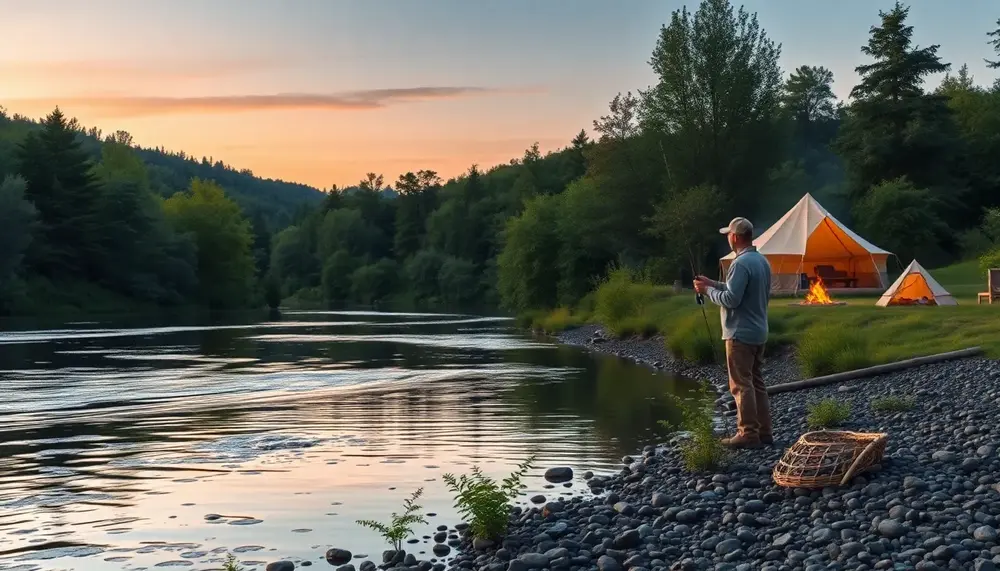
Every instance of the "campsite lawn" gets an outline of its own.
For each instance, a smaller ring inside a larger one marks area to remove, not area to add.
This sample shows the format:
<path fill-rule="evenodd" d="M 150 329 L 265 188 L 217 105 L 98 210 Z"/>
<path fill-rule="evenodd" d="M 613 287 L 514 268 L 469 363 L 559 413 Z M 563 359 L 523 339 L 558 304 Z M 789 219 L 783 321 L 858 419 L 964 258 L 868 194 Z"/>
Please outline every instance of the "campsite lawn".
<path fill-rule="evenodd" d="M 774 298 L 771 303 L 769 351 L 793 345 L 803 374 L 809 376 L 825 374 L 980 345 L 991 358 L 1000 358 L 1000 305 L 976 305 L 976 292 L 985 290 L 985 277 L 980 275 L 976 262 L 966 262 L 931 271 L 932 275 L 959 300 L 959 306 L 905 306 L 881 308 L 874 305 L 878 297 L 842 297 L 848 305 L 821 307 L 792 306 L 794 298 Z M 617 271 L 576 307 L 523 316 L 527 325 L 552 333 L 587 322 L 600 324 L 618 336 L 663 334 L 671 354 L 692 361 L 705 363 L 712 361 L 712 351 L 702 315 L 690 290 L 675 295 L 671 288 L 634 281 L 625 271 Z M 708 315 L 713 341 L 718 344 L 720 329 L 717 307 L 708 305 Z"/>

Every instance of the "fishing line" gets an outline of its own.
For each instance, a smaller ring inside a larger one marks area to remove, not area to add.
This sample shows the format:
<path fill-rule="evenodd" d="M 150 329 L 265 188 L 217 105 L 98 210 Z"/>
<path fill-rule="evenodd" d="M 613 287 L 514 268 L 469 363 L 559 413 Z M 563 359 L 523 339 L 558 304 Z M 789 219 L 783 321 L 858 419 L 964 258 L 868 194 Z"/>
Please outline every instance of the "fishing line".
<path fill-rule="evenodd" d="M 709 322 L 707 316 L 707 312 L 705 308 L 705 303 L 703 294 L 696 292 L 696 302 L 701 308 L 706 331 L 712 354 L 713 361 L 717 366 L 719 363 L 718 354 L 716 350 L 716 346 Z M 696 269 L 695 263 L 695 259 L 692 248 L 688 244 L 689 261 L 693 275 L 696 278 L 699 274 Z M 726 436 L 730 434 L 728 416 L 724 413 L 728 412 L 723 409 L 722 414 Z"/>

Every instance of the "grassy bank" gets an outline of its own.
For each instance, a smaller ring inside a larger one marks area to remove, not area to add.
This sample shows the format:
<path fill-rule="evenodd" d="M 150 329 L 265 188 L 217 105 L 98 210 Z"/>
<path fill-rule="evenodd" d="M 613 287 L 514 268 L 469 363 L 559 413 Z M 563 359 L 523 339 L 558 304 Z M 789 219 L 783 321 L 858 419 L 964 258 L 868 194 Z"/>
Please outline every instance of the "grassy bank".
<path fill-rule="evenodd" d="M 769 313 L 769 351 L 794 346 L 803 375 L 815 376 L 974 346 L 982 346 L 991 358 L 1000 358 L 1000 306 L 976 305 L 975 293 L 986 287 L 973 261 L 932 272 L 939 281 L 960 299 L 958 307 L 875 307 L 876 298 L 842 298 L 848 305 L 827 307 L 793 307 L 789 298 L 773 298 Z M 672 288 L 654 285 L 624 270 L 617 270 L 576 307 L 522 315 L 522 324 L 538 330 L 554 333 L 586 323 L 598 323 L 617 336 L 662 334 L 672 355 L 692 362 L 711 363 L 712 351 L 704 319 L 691 290 L 675 295 Z M 710 304 L 707 308 L 712 340 L 720 338 L 718 308 Z"/>

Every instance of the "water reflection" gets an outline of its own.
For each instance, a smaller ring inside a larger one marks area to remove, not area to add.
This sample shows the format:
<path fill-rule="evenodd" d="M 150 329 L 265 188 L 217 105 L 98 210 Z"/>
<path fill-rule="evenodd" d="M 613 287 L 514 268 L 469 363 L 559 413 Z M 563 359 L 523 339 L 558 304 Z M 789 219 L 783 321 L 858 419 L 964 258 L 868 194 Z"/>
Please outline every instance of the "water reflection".
<path fill-rule="evenodd" d="M 57 329 L 0 332 L 0 492 L 0 568 L 67 567 L 77 569 L 136 568 L 161 564 L 212 567 L 229 551 L 238 551 L 245 565 L 283 558 L 316 559 L 332 544 L 378 555 L 382 548 L 379 538 L 353 524 L 355 519 L 387 516 L 417 486 L 425 486 L 425 510 L 437 513 L 429 528 L 457 522 L 439 476 L 446 471 L 465 472 L 474 462 L 500 476 L 533 451 L 541 459 L 527 493 L 582 494 L 586 486 L 548 488 L 539 475 L 547 465 L 570 465 L 579 470 L 616 471 L 618 459 L 663 435 L 656 421 L 678 417 L 665 393 L 692 395 L 693 383 L 656 375 L 615 358 L 595 357 L 525 337 L 499 319 L 461 316 L 322 312 L 286 315 L 283 321 L 129 327 L 116 323 L 92 323 Z M 423 542 L 413 549 L 430 552 Z"/>

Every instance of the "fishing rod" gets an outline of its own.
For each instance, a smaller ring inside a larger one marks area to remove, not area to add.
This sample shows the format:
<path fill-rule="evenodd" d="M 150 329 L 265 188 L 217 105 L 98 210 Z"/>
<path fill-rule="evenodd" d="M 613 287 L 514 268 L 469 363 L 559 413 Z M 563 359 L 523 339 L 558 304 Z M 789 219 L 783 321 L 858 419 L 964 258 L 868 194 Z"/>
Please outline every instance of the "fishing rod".
<path fill-rule="evenodd" d="M 713 361 L 716 365 L 720 364 L 713 336 L 706 312 L 704 296 L 696 291 L 696 302 L 701 308 L 701 309 L 712 354 Z M 673 185 L 671 170 L 664 151 L 662 140 L 658 140 L 658 143 L 666 170 L 668 181 Z M 687 245 L 689 257 L 689 261 L 692 273 L 692 279 L 696 278 L 699 274 L 696 269 L 695 259 L 691 245 Z M 728 411 L 723 410 L 722 415 L 724 422 L 724 426 L 727 436 L 729 435 L 729 420 L 725 413 Z"/>
<path fill-rule="evenodd" d="M 717 366 L 719 363 L 718 354 L 716 350 L 716 345 L 707 316 L 703 294 L 696 292 L 696 302 L 701 308 L 706 331 L 712 354 L 713 361 Z M 695 278 L 699 275 L 695 266 L 695 258 L 692 250 L 689 244 L 688 248 L 689 260 L 692 273 Z M 727 436 L 730 434 L 729 420 L 726 414 L 727 410 L 723 409 L 722 414 L 724 425 L 724 429 Z"/>

